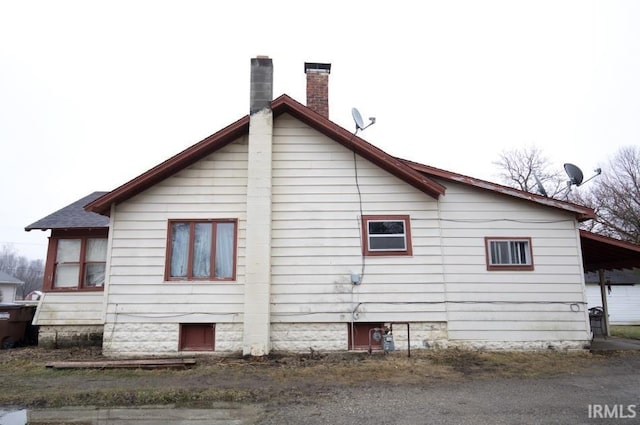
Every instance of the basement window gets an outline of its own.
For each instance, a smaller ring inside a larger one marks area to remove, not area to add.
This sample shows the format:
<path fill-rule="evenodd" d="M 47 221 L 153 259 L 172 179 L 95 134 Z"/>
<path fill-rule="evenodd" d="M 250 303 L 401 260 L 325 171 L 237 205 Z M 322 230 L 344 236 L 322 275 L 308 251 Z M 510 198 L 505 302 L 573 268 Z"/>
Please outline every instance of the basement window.
<path fill-rule="evenodd" d="M 364 215 L 362 219 L 363 245 L 363 254 L 366 256 L 384 256 L 403 255 L 408 256 L 412 255 L 410 224 L 410 217 L 406 215 Z"/>
<path fill-rule="evenodd" d="M 489 237 L 485 237 L 485 246 L 486 252 L 487 270 L 511 270 L 522 271 L 534 269 L 533 262 L 531 238 L 526 237 L 522 238 Z"/>
<path fill-rule="evenodd" d="M 180 351 L 215 351 L 215 324 L 211 323 L 197 323 L 195 324 L 180 324 Z"/>

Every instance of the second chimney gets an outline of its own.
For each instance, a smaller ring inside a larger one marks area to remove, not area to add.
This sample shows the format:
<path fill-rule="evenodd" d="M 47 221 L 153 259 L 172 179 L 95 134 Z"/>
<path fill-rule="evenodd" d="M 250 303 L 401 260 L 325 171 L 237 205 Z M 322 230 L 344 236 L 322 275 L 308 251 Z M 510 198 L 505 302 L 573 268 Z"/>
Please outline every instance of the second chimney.
<path fill-rule="evenodd" d="M 307 107 L 308 107 L 326 118 L 329 118 L 328 98 L 328 82 L 331 64 L 321 63 L 313 63 L 305 62 L 305 71 L 307 78 Z"/>

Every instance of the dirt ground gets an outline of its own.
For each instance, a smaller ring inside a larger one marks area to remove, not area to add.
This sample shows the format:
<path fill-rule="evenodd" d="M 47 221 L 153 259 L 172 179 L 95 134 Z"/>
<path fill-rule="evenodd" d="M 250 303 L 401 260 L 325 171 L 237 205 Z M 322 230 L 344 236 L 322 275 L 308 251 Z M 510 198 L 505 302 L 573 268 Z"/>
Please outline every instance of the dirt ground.
<path fill-rule="evenodd" d="M 294 355 L 275 355 L 258 359 L 235 357 L 197 356 L 195 365 L 182 369 L 99 369 L 59 370 L 46 367 L 52 361 L 88 361 L 105 360 L 97 349 L 46 350 L 37 348 L 0 349 L 0 406 L 17 406 L 33 408 L 69 406 L 126 406 L 171 405 L 178 407 L 208 407 L 211 403 L 224 402 L 261 405 L 265 410 L 264 423 L 299 423 L 302 417 L 306 423 L 339 423 L 351 413 L 364 418 L 376 412 L 373 423 L 403 423 L 396 410 L 388 412 L 385 407 L 394 405 L 403 412 L 414 412 L 405 423 L 423 423 L 415 420 L 424 416 L 423 408 L 436 400 L 446 415 L 447 409 L 487 408 L 487 403 L 475 406 L 472 401 L 503 394 L 493 401 L 499 404 L 512 397 L 523 397 L 512 402 L 516 405 L 535 396 L 535 388 L 539 388 L 540 408 L 560 400 L 578 397 L 571 405 L 577 405 L 575 415 L 584 415 L 587 404 L 605 401 L 590 390 L 610 386 L 608 403 L 640 402 L 640 352 L 610 352 L 605 355 L 586 352 L 487 352 L 460 350 L 416 351 L 408 358 L 405 351 L 385 354 L 312 352 Z M 471 410 L 469 416 L 471 424 L 479 410 Z M 557 396 L 544 402 L 554 390 L 559 392 Z M 466 397 L 449 406 L 467 390 Z M 526 418 L 516 422 L 529 423 Z M 566 382 L 573 382 L 567 390 Z"/>

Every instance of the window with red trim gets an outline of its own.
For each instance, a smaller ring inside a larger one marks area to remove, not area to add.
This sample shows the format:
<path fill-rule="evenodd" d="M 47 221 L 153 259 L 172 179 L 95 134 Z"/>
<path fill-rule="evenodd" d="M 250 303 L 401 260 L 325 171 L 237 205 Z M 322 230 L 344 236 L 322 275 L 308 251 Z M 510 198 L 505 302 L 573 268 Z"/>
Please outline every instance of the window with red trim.
<path fill-rule="evenodd" d="M 103 288 L 105 280 L 107 245 L 107 237 L 79 236 L 77 237 L 51 237 L 49 249 L 50 253 L 47 267 L 48 271 L 45 281 L 45 289 L 54 290 L 94 290 Z"/>
<path fill-rule="evenodd" d="M 366 256 L 371 256 L 412 255 L 411 235 L 410 226 L 410 217 L 407 215 L 364 215 L 362 219 L 363 243 L 363 254 Z"/>
<path fill-rule="evenodd" d="M 237 219 L 213 219 L 209 220 L 169 220 L 167 249 L 166 280 L 235 280 L 236 273 L 237 229 Z"/>
<path fill-rule="evenodd" d="M 506 237 L 485 237 L 485 245 L 487 266 L 487 270 L 534 270 L 533 261 L 531 238 L 527 237 L 518 237 L 514 238 Z"/>

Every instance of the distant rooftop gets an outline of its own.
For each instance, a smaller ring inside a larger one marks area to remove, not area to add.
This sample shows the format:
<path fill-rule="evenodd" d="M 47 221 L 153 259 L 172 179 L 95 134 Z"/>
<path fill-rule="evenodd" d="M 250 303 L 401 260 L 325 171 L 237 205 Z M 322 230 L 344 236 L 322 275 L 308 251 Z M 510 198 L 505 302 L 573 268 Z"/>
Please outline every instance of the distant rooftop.
<path fill-rule="evenodd" d="M 2 271 L 0 271 L 0 283 L 6 283 L 19 285 L 25 283 L 23 282 L 11 275 Z"/>
<path fill-rule="evenodd" d="M 86 228 L 106 228 L 109 224 L 109 217 L 103 216 L 99 214 L 85 211 L 83 207 L 89 203 L 109 192 L 94 192 L 79 200 L 33 223 L 25 228 L 26 231 L 38 229 L 40 230 L 57 229 Z"/>

